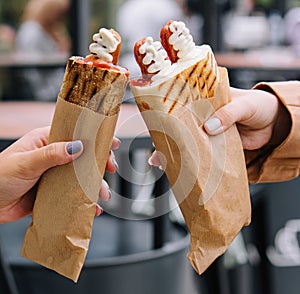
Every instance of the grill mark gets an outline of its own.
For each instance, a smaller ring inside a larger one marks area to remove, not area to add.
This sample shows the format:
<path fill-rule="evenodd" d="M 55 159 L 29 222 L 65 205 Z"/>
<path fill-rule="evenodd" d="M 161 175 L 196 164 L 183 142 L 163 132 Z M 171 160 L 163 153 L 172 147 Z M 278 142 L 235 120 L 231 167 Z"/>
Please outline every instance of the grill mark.
<path fill-rule="evenodd" d="M 99 112 L 104 102 L 105 98 L 106 97 L 108 93 L 107 93 L 103 96 L 102 96 L 100 100 L 98 106 L 97 104 L 96 112 Z"/>
<path fill-rule="evenodd" d="M 175 100 L 169 110 L 168 113 L 171 113 L 175 107 L 177 103 L 177 100 Z"/>
<path fill-rule="evenodd" d="M 86 96 L 86 100 L 88 101 L 90 100 L 92 96 L 90 96 L 90 92 L 91 92 L 92 85 L 91 80 L 92 82 L 92 78 L 91 74 L 92 74 L 90 70 L 89 70 L 85 71 L 85 73 L 83 87 L 83 95 Z"/>
<path fill-rule="evenodd" d="M 163 102 L 164 104 L 166 102 L 168 97 L 170 94 L 170 93 L 175 85 L 177 80 L 178 80 L 178 76 L 176 76 L 176 77 L 173 81 L 168 91 L 167 92 L 166 96 L 164 97 Z"/>
<path fill-rule="evenodd" d="M 91 98 L 95 96 L 97 92 L 97 88 L 95 84 L 94 87 L 92 90 L 91 94 Z"/>
<path fill-rule="evenodd" d="M 108 74 L 108 70 L 105 70 L 103 73 L 102 79 L 104 80 L 107 74 Z"/>
<path fill-rule="evenodd" d="M 75 61 L 76 60 L 73 60 L 68 63 L 69 71 L 70 73 L 73 68 L 74 67 L 77 65 Z"/>
<path fill-rule="evenodd" d="M 187 85 L 187 82 L 185 82 L 181 88 L 179 93 L 177 97 L 182 94 Z"/>
<path fill-rule="evenodd" d="M 89 92 L 86 94 L 87 102 L 86 104 L 88 108 L 92 109 L 93 110 L 94 110 L 96 102 L 95 100 L 95 96 L 97 92 L 97 89 L 94 83 L 92 83 L 90 87 L 88 89 Z"/>
<path fill-rule="evenodd" d="M 200 75 L 200 76 L 203 80 L 203 84 L 201 86 L 201 91 L 204 91 L 206 88 L 206 94 L 207 98 L 209 96 L 209 92 L 211 89 L 212 85 L 211 84 L 209 89 L 207 89 L 207 81 L 210 76 L 213 72 L 212 71 L 212 67 L 211 69 L 210 67 L 208 72 L 205 72 L 205 69 L 206 69 L 208 65 L 208 61 L 207 58 L 203 67 L 203 69 Z M 206 73 L 203 76 L 202 73 L 204 72 Z"/>
<path fill-rule="evenodd" d="M 199 77 L 202 77 L 202 74 L 205 70 L 208 64 L 208 60 L 206 60 L 202 68 L 202 71 L 200 72 Z"/>
<path fill-rule="evenodd" d="M 204 79 L 208 79 L 212 73 L 212 69 L 210 68 L 209 72 L 204 76 Z"/>
<path fill-rule="evenodd" d="M 119 77 L 120 77 L 121 73 L 117 73 L 114 78 L 111 82 L 112 85 Z"/>
<path fill-rule="evenodd" d="M 186 83 L 188 81 L 191 76 L 192 76 L 196 69 L 198 65 L 197 63 L 193 68 L 191 72 L 190 71 L 188 78 L 187 76 Z"/>
<path fill-rule="evenodd" d="M 178 103 L 179 97 L 184 91 L 188 83 L 188 81 L 191 77 L 195 71 L 198 65 L 197 63 L 196 65 L 194 65 L 188 76 L 185 81 L 178 94 L 176 99 L 172 104 L 168 112 L 169 113 L 171 113 Z M 176 80 L 175 79 L 171 86 L 163 102 L 166 102 L 167 98 L 169 95 L 171 91 L 175 84 L 175 83 L 178 79 L 178 76 L 176 76 Z M 185 99 L 183 103 L 183 106 L 186 105 L 187 101 L 188 101 L 188 97 L 185 97 Z M 194 88 L 197 83 L 197 81 L 195 81 Z"/>
<path fill-rule="evenodd" d="M 77 74 L 76 72 L 73 78 L 72 84 L 73 86 L 69 89 L 65 98 L 66 102 L 67 100 L 68 102 L 71 97 L 72 91 L 73 93 L 74 85 L 78 82 L 79 76 L 78 72 Z"/>
<path fill-rule="evenodd" d="M 160 92 L 162 88 L 165 83 L 161 83 L 163 84 L 158 85 L 158 89 Z"/>
<path fill-rule="evenodd" d="M 213 87 L 216 81 L 216 76 L 214 76 L 214 79 L 210 87 L 209 86 L 209 90 L 210 92 Z"/>
<path fill-rule="evenodd" d="M 206 98 L 210 97 L 210 90 L 212 85 L 209 86 L 208 84 L 208 80 L 212 73 L 212 69 L 210 69 L 210 71 L 203 77 L 204 79 L 204 83 L 202 89 L 203 91 L 205 87 L 206 93 Z"/>
<path fill-rule="evenodd" d="M 186 96 L 184 101 L 182 105 L 183 106 L 184 106 L 188 103 L 189 97 L 190 96 Z"/>
<path fill-rule="evenodd" d="M 83 107 L 84 106 L 88 103 L 87 98 L 88 100 L 88 97 L 84 97 L 84 91 L 86 83 L 87 82 L 85 78 L 84 74 L 81 73 L 81 78 L 78 82 L 78 85 L 77 98 L 79 94 L 80 96 L 80 103 Z"/>

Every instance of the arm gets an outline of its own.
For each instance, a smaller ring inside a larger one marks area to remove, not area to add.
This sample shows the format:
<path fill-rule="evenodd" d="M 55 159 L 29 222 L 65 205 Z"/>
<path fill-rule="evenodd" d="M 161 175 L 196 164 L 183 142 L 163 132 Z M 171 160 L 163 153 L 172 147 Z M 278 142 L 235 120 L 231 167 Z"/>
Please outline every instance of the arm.
<path fill-rule="evenodd" d="M 54 143 L 47 145 L 50 127 L 46 127 L 31 131 L 16 142 L 0 153 L 0 223 L 17 220 L 31 213 L 34 204 L 36 184 L 43 173 L 48 169 L 55 166 L 68 163 L 78 158 L 83 153 L 83 147 L 81 141 L 65 142 Z M 100 192 L 100 196 L 102 200 L 107 201 L 110 197 L 110 192 L 107 183 L 103 181 Z M 110 156 L 107 162 L 106 171 L 114 173 L 117 168 L 112 150 Z M 121 145 L 119 141 L 115 139 L 112 145 L 112 149 L 116 149 Z M 98 206 L 95 215 L 99 215 L 103 210 Z"/>

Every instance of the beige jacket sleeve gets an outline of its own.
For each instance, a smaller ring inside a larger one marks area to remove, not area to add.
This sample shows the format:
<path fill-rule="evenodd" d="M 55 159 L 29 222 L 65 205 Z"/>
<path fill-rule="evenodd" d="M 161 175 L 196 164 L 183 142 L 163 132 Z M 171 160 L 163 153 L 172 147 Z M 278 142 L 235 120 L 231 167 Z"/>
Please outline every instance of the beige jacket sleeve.
<path fill-rule="evenodd" d="M 262 83 L 256 85 L 254 88 L 270 92 L 276 95 L 287 109 L 291 117 L 291 126 L 289 135 L 286 138 L 279 146 L 268 145 L 258 150 L 252 151 L 245 151 L 246 162 L 247 164 L 248 178 L 250 183 L 265 182 L 274 182 L 290 180 L 298 176 L 300 169 L 300 81 L 292 81 L 288 82 Z"/>

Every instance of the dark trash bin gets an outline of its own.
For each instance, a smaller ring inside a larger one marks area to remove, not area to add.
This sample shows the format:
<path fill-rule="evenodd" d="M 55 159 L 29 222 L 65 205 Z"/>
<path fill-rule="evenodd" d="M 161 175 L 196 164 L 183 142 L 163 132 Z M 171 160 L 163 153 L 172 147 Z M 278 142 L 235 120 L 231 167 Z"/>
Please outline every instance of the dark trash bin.
<path fill-rule="evenodd" d="M 254 197 L 259 198 L 262 206 L 261 225 L 263 232 L 259 247 L 261 258 L 261 270 L 264 274 L 263 281 L 266 294 L 298 294 L 300 287 L 300 176 L 292 181 L 268 184 L 263 184 Z"/>
<path fill-rule="evenodd" d="M 120 219 L 104 214 L 95 220 L 90 247 L 83 270 L 77 283 L 61 276 L 24 258 L 19 255 L 25 231 L 31 220 L 30 216 L 20 221 L 5 224 L 0 226 L 0 240 L 5 256 L 8 261 L 20 294 L 27 294 L 92 293 L 99 290 L 99 293 L 114 294 L 120 293 L 125 294 L 164 294 L 168 293 L 177 294 L 187 293 L 192 294 L 196 293 L 194 289 L 194 273 L 186 258 L 189 245 L 189 235 L 183 227 L 176 224 L 170 225 L 170 240 L 160 248 L 152 250 L 153 238 L 153 222 L 149 221 L 132 221 Z"/>

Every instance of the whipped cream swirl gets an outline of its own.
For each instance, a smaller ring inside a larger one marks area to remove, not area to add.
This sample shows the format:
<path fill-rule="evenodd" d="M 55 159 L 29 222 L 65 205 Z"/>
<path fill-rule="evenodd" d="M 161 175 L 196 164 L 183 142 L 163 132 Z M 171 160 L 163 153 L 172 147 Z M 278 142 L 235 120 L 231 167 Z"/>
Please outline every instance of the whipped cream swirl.
<path fill-rule="evenodd" d="M 108 62 L 112 62 L 113 58 L 113 57 L 111 53 L 115 52 L 120 42 L 119 41 L 113 33 L 109 30 L 105 28 L 101 28 L 98 33 L 97 33 L 93 35 L 93 39 L 94 43 L 90 44 L 89 49 L 92 54 L 97 55 L 100 59 Z"/>

